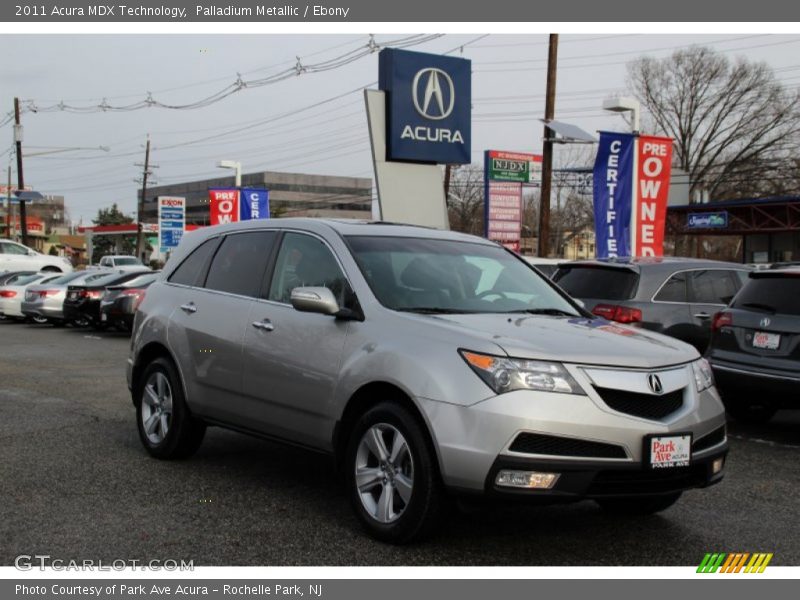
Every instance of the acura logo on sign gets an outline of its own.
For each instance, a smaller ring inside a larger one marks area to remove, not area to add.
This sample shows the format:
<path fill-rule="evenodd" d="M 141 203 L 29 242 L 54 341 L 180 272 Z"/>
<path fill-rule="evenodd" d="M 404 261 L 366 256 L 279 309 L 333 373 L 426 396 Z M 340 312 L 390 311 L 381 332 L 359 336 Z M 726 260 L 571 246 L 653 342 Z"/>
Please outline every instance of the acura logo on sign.
<path fill-rule="evenodd" d="M 447 118 L 453 111 L 455 99 L 455 88 L 451 77 L 442 69 L 430 67 L 419 70 L 412 81 L 412 95 L 414 106 L 420 115 L 431 120 L 441 120 Z M 442 87 L 443 83 L 446 87 L 446 94 Z"/>
<path fill-rule="evenodd" d="M 648 374 L 648 384 L 651 390 L 655 394 L 660 394 L 663 392 L 663 388 L 662 383 L 658 375 L 654 374 Z"/>
<path fill-rule="evenodd" d="M 771 321 L 769 318 L 766 317 L 761 319 L 760 324 L 761 327 L 767 327 L 770 325 Z"/>

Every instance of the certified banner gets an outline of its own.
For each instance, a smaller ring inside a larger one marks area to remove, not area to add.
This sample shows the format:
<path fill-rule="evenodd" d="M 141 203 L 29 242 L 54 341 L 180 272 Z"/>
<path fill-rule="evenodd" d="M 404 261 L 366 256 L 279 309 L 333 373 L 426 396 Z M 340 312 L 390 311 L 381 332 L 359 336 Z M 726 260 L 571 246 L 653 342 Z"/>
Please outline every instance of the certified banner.
<path fill-rule="evenodd" d="M 269 202 L 269 191 L 265 189 L 247 188 L 241 189 L 240 206 L 240 220 L 267 219 L 270 217 Z"/>
<path fill-rule="evenodd" d="M 637 141 L 636 198 L 632 226 L 632 245 L 635 256 L 662 256 L 667 207 L 670 182 L 672 151 L 672 139 L 652 136 L 639 136 Z"/>
<path fill-rule="evenodd" d="M 632 134 L 605 132 L 600 132 L 599 146 L 593 172 L 594 187 L 593 191 L 596 241 L 596 253 L 598 258 L 629 256 L 632 254 L 631 237 L 631 223 L 634 185 L 633 181 L 636 137 Z"/>
<path fill-rule="evenodd" d="M 210 225 L 217 225 L 239 221 L 240 211 L 240 191 L 236 189 L 209 188 L 210 214 Z"/>

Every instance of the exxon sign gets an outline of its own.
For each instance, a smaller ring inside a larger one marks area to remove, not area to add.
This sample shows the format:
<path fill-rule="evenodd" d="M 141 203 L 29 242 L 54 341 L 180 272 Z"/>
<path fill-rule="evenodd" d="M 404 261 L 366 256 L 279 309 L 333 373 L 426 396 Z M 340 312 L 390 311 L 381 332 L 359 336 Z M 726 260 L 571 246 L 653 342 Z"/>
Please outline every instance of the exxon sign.
<path fill-rule="evenodd" d="M 471 61 L 460 58 L 385 48 L 379 55 L 379 86 L 387 95 L 387 160 L 447 164 L 467 164 L 471 162 Z"/>

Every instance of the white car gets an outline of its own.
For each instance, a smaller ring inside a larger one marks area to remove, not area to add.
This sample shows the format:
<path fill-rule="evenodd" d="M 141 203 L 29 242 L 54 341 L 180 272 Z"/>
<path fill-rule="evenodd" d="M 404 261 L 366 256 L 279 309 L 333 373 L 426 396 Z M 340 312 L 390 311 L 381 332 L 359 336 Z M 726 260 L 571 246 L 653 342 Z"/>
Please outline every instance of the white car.
<path fill-rule="evenodd" d="M 9 271 L 37 271 L 61 273 L 68 273 L 74 270 L 69 260 L 64 257 L 45 255 L 16 242 L 4 239 L 0 241 L 0 272 Z"/>
<path fill-rule="evenodd" d="M 130 271 L 140 271 L 148 268 L 139 259 L 134 256 L 126 255 L 108 255 L 101 258 L 99 264 L 91 267 L 89 269 L 112 270 L 121 272 Z"/>
<path fill-rule="evenodd" d="M 0 316 L 10 318 L 21 319 L 25 317 L 21 309 L 21 305 L 25 297 L 26 288 L 30 285 L 47 283 L 60 277 L 61 274 L 52 272 L 42 272 L 31 275 L 25 276 L 17 280 L 12 285 L 0 286 Z"/>

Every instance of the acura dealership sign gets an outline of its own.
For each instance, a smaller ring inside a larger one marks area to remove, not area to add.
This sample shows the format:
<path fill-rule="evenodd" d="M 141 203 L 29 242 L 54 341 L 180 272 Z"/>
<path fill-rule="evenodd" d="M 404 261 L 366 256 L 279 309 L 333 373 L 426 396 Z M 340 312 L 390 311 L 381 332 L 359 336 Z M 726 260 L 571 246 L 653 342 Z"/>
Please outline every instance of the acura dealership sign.
<path fill-rule="evenodd" d="M 379 88 L 386 92 L 387 112 L 387 160 L 450 164 L 467 164 L 471 162 L 471 62 L 465 59 L 385 48 L 379 55 Z"/>

